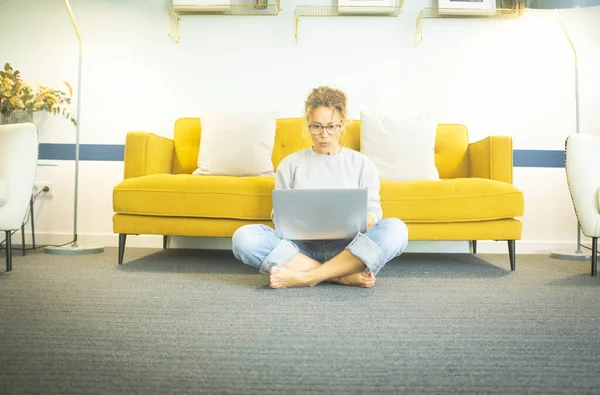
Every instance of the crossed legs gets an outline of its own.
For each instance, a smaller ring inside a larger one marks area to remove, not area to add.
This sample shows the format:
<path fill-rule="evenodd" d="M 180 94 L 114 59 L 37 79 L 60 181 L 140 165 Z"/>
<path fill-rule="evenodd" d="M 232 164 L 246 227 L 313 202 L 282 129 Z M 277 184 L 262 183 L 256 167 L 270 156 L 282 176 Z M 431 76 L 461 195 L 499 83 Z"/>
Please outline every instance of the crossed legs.
<path fill-rule="evenodd" d="M 332 259 L 322 264 L 311 258 L 299 252 L 281 267 L 273 266 L 270 270 L 270 286 L 273 288 L 280 288 L 304 286 L 313 286 L 324 281 L 367 288 L 372 287 L 375 283 L 375 276 L 370 272 L 365 272 L 366 266 L 362 261 L 347 251 L 343 251 Z"/>
<path fill-rule="evenodd" d="M 303 251 L 290 241 L 277 238 L 272 228 L 264 225 L 247 225 L 237 229 L 232 239 L 234 256 L 244 263 L 256 267 L 264 274 L 269 274 L 271 287 L 278 288 L 305 286 L 312 286 L 325 281 L 364 287 L 372 287 L 375 282 L 375 276 L 388 261 L 401 254 L 408 244 L 408 231 L 406 225 L 398 219 L 391 218 L 378 221 L 366 234 L 358 234 L 352 241 L 341 241 L 341 248 L 338 242 L 327 256 L 317 254 L 323 263 L 313 259 L 315 251 Z"/>

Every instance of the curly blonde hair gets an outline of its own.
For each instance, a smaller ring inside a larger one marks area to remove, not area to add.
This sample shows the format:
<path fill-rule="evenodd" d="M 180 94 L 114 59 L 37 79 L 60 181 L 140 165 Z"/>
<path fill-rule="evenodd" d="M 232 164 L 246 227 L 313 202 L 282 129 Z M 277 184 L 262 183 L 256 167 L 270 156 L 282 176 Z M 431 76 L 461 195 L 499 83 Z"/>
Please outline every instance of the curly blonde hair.
<path fill-rule="evenodd" d="M 331 88 L 327 86 L 320 86 L 322 87 L 314 88 L 308 96 L 305 103 L 305 116 L 308 121 L 311 113 L 317 108 L 323 106 L 323 107 L 332 108 L 339 112 L 343 123 L 345 123 L 347 119 L 347 97 L 345 93 L 339 89 Z"/>

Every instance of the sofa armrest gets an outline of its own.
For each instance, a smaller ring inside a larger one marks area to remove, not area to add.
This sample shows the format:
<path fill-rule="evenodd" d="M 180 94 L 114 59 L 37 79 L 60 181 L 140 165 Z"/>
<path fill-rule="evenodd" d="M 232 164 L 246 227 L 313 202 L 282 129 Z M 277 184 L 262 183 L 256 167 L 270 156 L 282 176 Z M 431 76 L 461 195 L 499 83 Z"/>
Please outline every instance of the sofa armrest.
<path fill-rule="evenodd" d="M 513 178 L 513 157 L 512 138 L 508 136 L 490 136 L 486 138 L 469 144 L 468 148 L 470 164 L 469 176 L 494 180 L 512 184 Z"/>
<path fill-rule="evenodd" d="M 144 132 L 128 132 L 126 139 L 124 159 L 125 164 L 124 169 L 124 179 L 154 174 L 171 174 L 174 145 L 173 140 L 150 133 Z"/>

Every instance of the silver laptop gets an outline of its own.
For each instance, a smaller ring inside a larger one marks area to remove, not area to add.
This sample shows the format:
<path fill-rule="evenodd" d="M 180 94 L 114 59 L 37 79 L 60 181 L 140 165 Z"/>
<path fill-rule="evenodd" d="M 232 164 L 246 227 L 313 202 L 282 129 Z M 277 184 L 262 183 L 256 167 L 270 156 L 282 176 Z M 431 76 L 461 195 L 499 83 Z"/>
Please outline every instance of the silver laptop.
<path fill-rule="evenodd" d="M 275 232 L 278 237 L 289 240 L 311 240 L 350 239 L 355 237 L 357 233 L 366 231 L 368 191 L 364 189 L 299 189 L 283 190 L 277 189 L 272 191 Z"/>

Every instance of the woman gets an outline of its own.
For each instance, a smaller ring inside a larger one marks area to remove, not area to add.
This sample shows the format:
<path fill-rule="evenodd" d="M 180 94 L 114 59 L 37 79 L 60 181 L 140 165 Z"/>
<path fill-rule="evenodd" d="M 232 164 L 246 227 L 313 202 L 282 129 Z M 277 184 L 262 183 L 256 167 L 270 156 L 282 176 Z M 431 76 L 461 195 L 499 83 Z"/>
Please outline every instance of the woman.
<path fill-rule="evenodd" d="M 341 146 L 340 139 L 344 132 L 347 119 L 346 96 L 342 91 L 326 87 L 320 87 L 312 90 L 305 103 L 305 115 L 309 131 L 314 145 L 310 148 L 293 153 L 282 160 L 277 169 L 275 187 L 279 189 L 320 188 L 364 188 L 368 189 L 367 231 L 350 240 L 296 241 L 279 239 L 272 228 L 264 225 L 245 225 L 235 232 L 232 239 L 234 256 L 244 263 L 256 267 L 263 273 L 269 273 L 271 288 L 313 286 L 324 281 L 369 288 L 375 284 L 375 276 L 387 262 L 403 252 L 408 242 L 408 231 L 406 225 L 397 218 L 382 219 L 379 192 L 379 176 L 373 163 L 363 154 Z"/>

